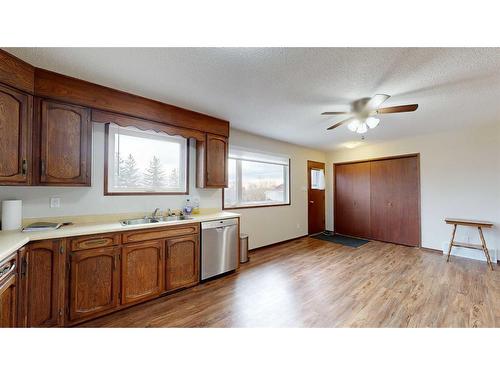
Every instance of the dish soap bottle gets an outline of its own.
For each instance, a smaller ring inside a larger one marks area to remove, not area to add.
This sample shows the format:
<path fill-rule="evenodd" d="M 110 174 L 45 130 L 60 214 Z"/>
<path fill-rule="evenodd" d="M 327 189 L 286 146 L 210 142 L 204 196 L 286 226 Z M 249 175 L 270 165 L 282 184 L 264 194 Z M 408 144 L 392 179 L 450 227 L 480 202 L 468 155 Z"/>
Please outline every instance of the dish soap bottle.
<path fill-rule="evenodd" d="M 184 207 L 183 211 L 185 216 L 190 216 L 192 212 L 192 207 L 191 203 L 190 198 L 186 198 L 185 206 Z"/>
<path fill-rule="evenodd" d="M 196 215 L 199 214 L 199 198 L 195 197 L 193 200 L 192 209 L 192 213 Z"/>

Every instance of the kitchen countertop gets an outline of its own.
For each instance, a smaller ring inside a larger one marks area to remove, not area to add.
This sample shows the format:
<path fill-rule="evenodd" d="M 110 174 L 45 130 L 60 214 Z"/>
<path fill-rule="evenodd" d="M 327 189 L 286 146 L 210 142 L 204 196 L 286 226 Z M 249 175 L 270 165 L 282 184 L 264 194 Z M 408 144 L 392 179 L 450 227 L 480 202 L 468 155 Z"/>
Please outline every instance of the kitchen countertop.
<path fill-rule="evenodd" d="M 233 218 L 240 217 L 240 214 L 224 211 L 216 213 L 193 215 L 193 219 L 182 221 L 154 223 L 124 226 L 117 221 L 80 224 L 74 224 L 54 230 L 40 231 L 36 232 L 6 231 L 0 231 L 0 261 L 8 257 L 30 241 L 70 237 L 103 233 L 135 230 L 178 225 Z"/>

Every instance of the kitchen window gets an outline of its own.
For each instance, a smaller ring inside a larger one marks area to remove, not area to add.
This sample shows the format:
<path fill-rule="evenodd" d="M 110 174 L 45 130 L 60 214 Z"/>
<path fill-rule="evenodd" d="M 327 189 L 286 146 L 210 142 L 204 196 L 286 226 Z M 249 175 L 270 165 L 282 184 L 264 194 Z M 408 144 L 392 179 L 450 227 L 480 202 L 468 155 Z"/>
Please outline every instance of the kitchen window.
<path fill-rule="evenodd" d="M 236 147 L 230 147 L 228 163 L 228 188 L 224 188 L 223 201 L 223 208 L 239 208 L 260 207 L 282 205 L 286 205 L 290 204 L 290 159 L 286 156 L 277 155 L 259 152 Z"/>
<path fill-rule="evenodd" d="M 151 130 L 143 130 L 133 127 L 123 127 L 113 124 L 107 124 L 106 131 L 107 164 L 105 162 L 105 195 L 166 194 L 187 194 L 188 139 L 178 136 L 171 136 L 165 133 Z"/>

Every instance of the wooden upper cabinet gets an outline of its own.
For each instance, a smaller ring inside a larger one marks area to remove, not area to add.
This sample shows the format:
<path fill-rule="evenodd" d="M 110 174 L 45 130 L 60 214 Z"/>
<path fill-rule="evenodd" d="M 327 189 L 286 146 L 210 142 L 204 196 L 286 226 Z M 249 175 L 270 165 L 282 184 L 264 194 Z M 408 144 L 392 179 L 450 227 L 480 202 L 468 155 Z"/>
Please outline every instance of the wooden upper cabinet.
<path fill-rule="evenodd" d="M 158 296 L 162 292 L 164 283 L 164 254 L 163 241 L 148 241 L 124 246 L 122 250 L 122 304 L 132 303 Z"/>
<path fill-rule="evenodd" d="M 0 185 L 27 185 L 31 183 L 31 175 L 30 171 L 31 157 L 31 130 L 32 96 L 10 88 L 0 84 Z"/>
<path fill-rule="evenodd" d="M 42 185 L 83 186 L 90 186 L 91 178 L 91 155 L 92 131 L 89 108 L 55 102 L 47 100 L 37 99 L 37 116 L 39 123 L 37 127 L 37 142 L 39 147 L 37 172 L 39 177 L 37 182 Z"/>
<path fill-rule="evenodd" d="M 166 289 L 169 291 L 197 284 L 199 281 L 199 248 L 198 235 L 190 235 L 166 240 Z"/>
<path fill-rule="evenodd" d="M 120 260 L 120 247 L 110 247 L 79 251 L 70 253 L 69 307 L 69 321 L 74 322 L 100 315 L 105 312 L 113 309 L 119 305 Z"/>
<path fill-rule="evenodd" d="M 206 187 L 227 187 L 227 168 L 228 146 L 228 142 L 227 138 L 211 134 L 207 134 L 206 141 Z"/>
<path fill-rule="evenodd" d="M 208 133 L 207 132 L 205 142 L 197 142 L 197 187 L 202 188 L 222 188 L 227 187 L 228 180 L 227 175 L 228 142 L 228 138 Z"/>
<path fill-rule="evenodd" d="M 28 246 L 27 251 L 26 265 L 22 259 L 21 270 L 22 296 L 21 303 L 26 305 L 26 323 L 28 327 L 51 327 L 63 325 L 64 287 L 64 248 L 61 240 L 46 240 L 32 243 Z"/>

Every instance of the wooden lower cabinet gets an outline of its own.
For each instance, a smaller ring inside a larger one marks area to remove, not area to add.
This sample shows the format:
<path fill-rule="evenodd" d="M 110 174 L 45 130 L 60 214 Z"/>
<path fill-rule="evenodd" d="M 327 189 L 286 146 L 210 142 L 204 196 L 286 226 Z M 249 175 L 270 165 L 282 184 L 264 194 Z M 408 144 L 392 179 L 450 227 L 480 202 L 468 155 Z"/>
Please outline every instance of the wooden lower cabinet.
<path fill-rule="evenodd" d="M 17 327 L 17 294 L 18 292 L 17 275 L 14 273 L 4 281 L 0 283 L 0 328 L 8 328 Z"/>
<path fill-rule="evenodd" d="M 17 261 L 16 272 L 0 279 L 0 326 L 41 327 L 71 326 L 126 307 L 132 304 L 154 299 L 164 293 L 199 284 L 200 270 L 200 247 L 198 228 L 195 233 L 122 244 L 119 234 L 111 233 L 97 236 L 103 241 L 101 237 L 112 238 L 113 246 L 94 248 L 86 248 L 98 244 L 97 239 L 90 236 L 53 240 L 36 241 L 19 250 L 17 255 L 1 263 Z M 66 253 L 66 247 L 71 245 L 72 250 Z"/>
<path fill-rule="evenodd" d="M 114 309 L 119 306 L 120 278 L 120 247 L 109 247 L 71 252 L 70 257 L 69 294 L 68 302 L 69 306 L 69 322 L 73 323 L 95 317 Z"/>
<path fill-rule="evenodd" d="M 170 291 L 194 285 L 199 282 L 199 261 L 200 257 L 199 240 L 199 235 L 189 235 L 166 240 L 166 289 Z"/>
<path fill-rule="evenodd" d="M 121 304 L 128 304 L 156 297 L 164 290 L 164 250 L 163 241 L 150 241 L 126 245 L 122 249 L 122 260 L 121 264 L 122 270 L 122 282 L 121 287 L 122 293 Z"/>
<path fill-rule="evenodd" d="M 62 326 L 64 323 L 64 292 L 65 288 L 64 277 L 65 271 L 64 240 L 45 240 L 31 243 L 26 250 L 26 254 L 21 257 L 21 270 L 20 274 L 21 286 L 20 300 L 21 312 L 20 325 L 30 327 L 49 327 Z"/>

